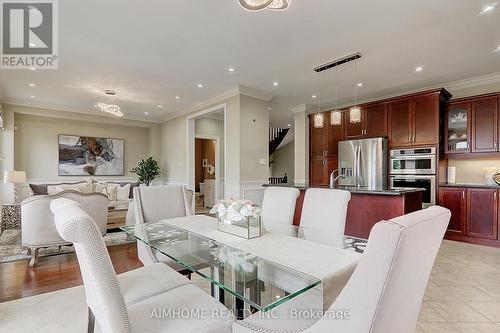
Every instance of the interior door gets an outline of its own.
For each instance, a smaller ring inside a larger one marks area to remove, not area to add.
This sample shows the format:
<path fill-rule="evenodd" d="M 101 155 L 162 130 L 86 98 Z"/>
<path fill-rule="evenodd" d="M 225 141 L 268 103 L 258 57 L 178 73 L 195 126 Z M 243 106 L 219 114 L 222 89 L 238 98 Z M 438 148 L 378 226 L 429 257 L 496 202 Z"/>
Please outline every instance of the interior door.
<path fill-rule="evenodd" d="M 365 137 L 388 137 L 388 107 L 385 103 L 383 104 L 377 104 L 365 107 L 364 110 L 364 119 Z"/>
<path fill-rule="evenodd" d="M 424 144 L 439 144 L 439 97 L 436 95 L 420 97 L 412 99 L 413 119 L 413 137 L 412 143 L 417 145 Z"/>
<path fill-rule="evenodd" d="M 472 102 L 472 152 L 493 152 L 498 150 L 498 104 L 498 100 L 495 98 L 488 98 Z"/>
<path fill-rule="evenodd" d="M 411 129 L 410 108 L 410 102 L 407 98 L 389 103 L 389 143 L 392 147 L 403 146 L 407 146 L 411 145 L 410 140 L 412 135 L 410 129 Z"/>

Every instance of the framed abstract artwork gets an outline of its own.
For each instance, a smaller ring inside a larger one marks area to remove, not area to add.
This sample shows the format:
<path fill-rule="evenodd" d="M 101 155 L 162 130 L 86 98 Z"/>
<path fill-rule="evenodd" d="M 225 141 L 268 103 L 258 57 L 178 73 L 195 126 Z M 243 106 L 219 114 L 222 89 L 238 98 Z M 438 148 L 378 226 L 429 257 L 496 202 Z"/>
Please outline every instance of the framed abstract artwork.
<path fill-rule="evenodd" d="M 58 138 L 59 161 L 58 162 L 58 175 L 63 176 L 124 176 L 124 139 L 93 137 L 66 135 L 60 134 Z"/>

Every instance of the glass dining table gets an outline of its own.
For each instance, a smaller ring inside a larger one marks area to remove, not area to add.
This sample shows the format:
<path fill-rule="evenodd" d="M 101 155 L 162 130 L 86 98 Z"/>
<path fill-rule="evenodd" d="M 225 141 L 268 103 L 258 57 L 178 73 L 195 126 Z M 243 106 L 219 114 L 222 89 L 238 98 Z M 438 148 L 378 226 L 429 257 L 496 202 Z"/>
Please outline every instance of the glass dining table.
<path fill-rule="evenodd" d="M 243 318 L 250 313 L 257 311 L 267 312 L 292 299 L 307 299 L 308 306 L 319 310 L 323 308 L 323 289 L 321 279 L 254 254 L 250 252 L 203 235 L 169 223 L 169 219 L 155 222 L 131 226 L 119 227 L 125 232 L 194 273 L 199 275 L 210 283 L 212 296 L 217 297 L 222 303 L 231 308 L 238 318 Z M 277 226 L 272 231 L 291 237 L 303 238 L 315 231 L 292 226 Z M 344 247 L 349 247 L 356 243 L 361 244 L 362 240 L 347 240 Z M 353 247 L 352 251 L 360 250 Z"/>

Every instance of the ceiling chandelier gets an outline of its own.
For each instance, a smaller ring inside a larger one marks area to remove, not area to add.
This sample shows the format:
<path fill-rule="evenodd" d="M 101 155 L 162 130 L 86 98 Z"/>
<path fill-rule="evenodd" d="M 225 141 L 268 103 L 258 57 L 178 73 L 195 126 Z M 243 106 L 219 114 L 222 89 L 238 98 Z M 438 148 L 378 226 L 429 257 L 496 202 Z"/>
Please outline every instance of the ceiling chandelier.
<path fill-rule="evenodd" d="M 97 105 L 98 108 L 103 112 L 105 112 L 113 115 L 118 117 L 122 117 L 124 114 L 120 111 L 120 107 L 118 105 L 102 103 L 103 102 L 99 102 Z"/>
<path fill-rule="evenodd" d="M 289 6 L 291 0 L 238 0 L 242 7 L 248 10 L 254 11 L 266 9 L 275 10 L 286 10 Z"/>

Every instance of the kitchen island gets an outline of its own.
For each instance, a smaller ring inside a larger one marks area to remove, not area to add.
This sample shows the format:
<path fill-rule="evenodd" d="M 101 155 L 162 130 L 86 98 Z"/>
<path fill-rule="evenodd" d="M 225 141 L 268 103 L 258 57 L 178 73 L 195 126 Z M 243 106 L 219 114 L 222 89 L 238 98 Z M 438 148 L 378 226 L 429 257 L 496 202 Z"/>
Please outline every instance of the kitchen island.
<path fill-rule="evenodd" d="M 422 209 L 422 202 L 424 189 L 416 188 L 370 189 L 361 187 L 345 186 L 337 186 L 336 189 L 346 190 L 351 192 L 351 199 L 349 202 L 345 230 L 345 234 L 353 236 L 367 239 L 371 229 L 378 221 L 386 220 L 409 213 Z M 286 187 L 294 187 L 300 190 L 300 195 L 297 200 L 294 217 L 294 225 L 300 225 L 300 218 L 302 210 L 305 192 L 308 188 L 329 188 L 325 186 L 303 186 L 291 184 L 278 184 L 272 185 L 264 184 L 265 187 L 275 186 Z"/>

